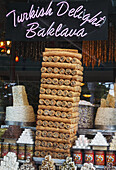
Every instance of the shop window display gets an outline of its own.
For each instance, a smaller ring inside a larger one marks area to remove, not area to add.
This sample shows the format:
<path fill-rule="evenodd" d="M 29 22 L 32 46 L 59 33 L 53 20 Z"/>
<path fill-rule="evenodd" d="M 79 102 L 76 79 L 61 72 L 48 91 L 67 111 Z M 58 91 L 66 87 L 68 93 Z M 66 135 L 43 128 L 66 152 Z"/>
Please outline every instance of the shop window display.
<path fill-rule="evenodd" d="M 115 10 L 115 1 L 109 1 L 108 20 L 108 38 L 102 39 L 96 37 L 92 39 L 84 39 L 80 40 L 72 39 L 56 39 L 48 37 L 48 39 L 28 41 L 15 41 L 5 39 L 5 13 L 7 1 L 1 3 L 0 7 L 3 12 L 0 12 L 0 17 L 4 16 L 0 23 L 1 26 L 0 31 L 0 126 L 0 155 L 1 161 L 0 165 L 3 166 L 4 162 L 9 154 L 15 153 L 16 162 L 15 162 L 16 166 L 22 168 L 30 166 L 34 169 L 39 168 L 46 168 L 48 163 L 51 168 L 56 169 L 70 168 L 75 169 L 100 169 L 116 168 L 116 148 L 115 144 L 116 128 L 116 71 L 116 33 Z M 14 108 L 19 107 L 18 112 L 18 116 L 16 116 L 16 110 Z M 69 14 L 73 13 L 73 9 L 70 9 Z M 33 1 L 28 1 L 28 3 L 36 3 Z M 10 107 L 12 111 L 8 111 Z M 27 3 L 25 0 L 21 1 Z M 31 107 L 31 109 L 24 109 Z"/>

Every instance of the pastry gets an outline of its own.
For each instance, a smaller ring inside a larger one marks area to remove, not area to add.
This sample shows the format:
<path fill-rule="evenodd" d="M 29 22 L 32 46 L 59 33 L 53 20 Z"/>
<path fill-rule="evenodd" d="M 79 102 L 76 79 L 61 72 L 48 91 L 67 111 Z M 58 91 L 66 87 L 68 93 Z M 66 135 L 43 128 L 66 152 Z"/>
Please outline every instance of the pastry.
<path fill-rule="evenodd" d="M 53 58 L 53 56 L 48 56 L 48 61 L 51 62 L 52 62 Z"/>
<path fill-rule="evenodd" d="M 72 62 L 72 58 L 70 57 L 66 57 L 66 61 L 67 63 L 71 63 Z"/>
<path fill-rule="evenodd" d="M 78 81 L 78 86 L 74 87 L 68 86 L 61 85 L 63 86 L 56 85 L 42 84 L 41 83 L 41 87 L 47 89 L 47 88 L 50 89 L 54 89 L 65 90 L 75 92 L 81 92 L 81 86 L 80 88 L 81 83 L 79 82 Z"/>
<path fill-rule="evenodd" d="M 43 94 L 45 93 L 45 89 L 41 87 L 40 89 L 40 93 Z"/>
<path fill-rule="evenodd" d="M 71 52 L 78 53 L 78 50 L 74 49 L 68 49 L 56 48 L 45 48 L 45 52 L 48 51 L 64 51 Z"/>
<path fill-rule="evenodd" d="M 78 110 L 78 108 L 77 107 L 69 108 L 64 107 L 50 106 L 42 105 L 38 105 L 39 110 L 40 109 L 44 109 L 51 110 L 51 109 L 57 111 L 70 112 L 77 112 Z"/>
<path fill-rule="evenodd" d="M 59 70 L 59 74 L 64 74 L 65 73 L 65 69 L 64 68 L 60 68 Z"/>
<path fill-rule="evenodd" d="M 41 73 L 45 73 L 47 70 L 47 68 L 46 67 L 42 67 L 41 69 Z"/>
<path fill-rule="evenodd" d="M 80 61 L 82 57 L 82 55 L 78 53 L 69 52 L 67 51 L 45 51 L 47 52 L 43 52 L 43 56 L 54 56 L 54 54 L 60 56 L 62 56 L 69 57 L 69 56 L 73 58 L 78 58 Z"/>
<path fill-rule="evenodd" d="M 59 73 L 59 70 L 56 66 L 53 70 L 54 73 L 57 74 Z"/>
<path fill-rule="evenodd" d="M 71 69 L 76 69 L 82 71 L 83 71 L 83 67 L 79 64 L 63 63 L 58 62 L 54 63 L 56 62 L 43 62 L 42 65 L 42 67 L 53 67 L 54 69 L 54 67 L 68 69 L 68 68 Z"/>
<path fill-rule="evenodd" d="M 51 88 L 50 90 L 49 88 L 45 90 L 46 94 L 50 94 L 51 92 Z M 45 93 L 44 92 L 44 94 L 45 94 Z"/>
<path fill-rule="evenodd" d="M 48 67 L 47 70 L 48 73 L 52 73 L 53 69 L 50 67 Z"/>
<path fill-rule="evenodd" d="M 54 62 L 58 62 L 60 58 L 59 56 L 54 56 L 53 59 Z"/>

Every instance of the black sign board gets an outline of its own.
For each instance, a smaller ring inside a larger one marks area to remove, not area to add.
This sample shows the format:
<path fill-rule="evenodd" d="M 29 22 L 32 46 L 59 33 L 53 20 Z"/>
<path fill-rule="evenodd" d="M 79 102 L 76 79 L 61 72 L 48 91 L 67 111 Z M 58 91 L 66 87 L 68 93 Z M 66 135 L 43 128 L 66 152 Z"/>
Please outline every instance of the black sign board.
<path fill-rule="evenodd" d="M 27 40 L 40 41 L 44 40 L 48 41 L 59 40 L 64 40 L 69 39 L 78 41 L 87 40 L 102 40 L 107 39 L 107 26 L 108 22 L 107 13 L 107 3 L 104 4 L 104 1 L 100 1 L 80 2 L 75 1 L 71 2 L 62 0 L 57 2 L 51 1 L 46 1 L 39 3 L 32 4 L 28 3 L 15 3 L 9 4 L 9 8 L 6 15 L 7 20 L 7 24 L 6 39 L 17 41 L 23 41 Z"/>

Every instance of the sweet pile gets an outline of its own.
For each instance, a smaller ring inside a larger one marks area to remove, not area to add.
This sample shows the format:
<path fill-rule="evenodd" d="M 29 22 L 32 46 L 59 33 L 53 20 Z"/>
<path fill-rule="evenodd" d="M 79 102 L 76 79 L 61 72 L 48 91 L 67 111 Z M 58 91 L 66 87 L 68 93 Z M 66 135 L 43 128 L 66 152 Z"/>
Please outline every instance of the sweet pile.
<path fill-rule="evenodd" d="M 31 162 L 30 159 L 27 159 L 25 164 L 24 162 L 23 165 L 21 165 L 19 170 L 37 170 L 37 168 L 35 164 L 33 163 L 35 162 Z"/>
<path fill-rule="evenodd" d="M 62 166 L 59 167 L 59 170 L 76 170 L 77 169 L 74 163 L 75 162 L 73 162 L 71 157 L 67 157 L 65 162 L 64 162 Z"/>
<path fill-rule="evenodd" d="M 33 133 L 31 129 L 25 129 L 17 141 L 17 143 L 30 144 L 34 144 L 33 135 Z"/>
<path fill-rule="evenodd" d="M 43 59 L 41 71 L 41 85 L 40 89 L 39 102 L 37 119 L 36 134 L 35 151 L 35 156 L 40 157 L 44 157 L 45 155 L 52 154 L 52 157 L 61 159 L 70 156 L 70 150 L 75 140 L 75 136 L 77 131 L 79 118 L 78 108 L 78 104 L 80 99 L 81 87 L 81 83 L 83 79 L 83 67 L 80 65 L 82 64 L 80 60 L 82 56 L 78 52 L 77 50 L 50 49 L 46 49 L 43 53 Z"/>
<path fill-rule="evenodd" d="M 89 140 L 84 136 L 86 135 L 80 135 L 78 139 L 78 140 L 75 141 L 75 146 L 73 146 L 73 148 L 84 149 L 90 149 L 89 144 Z"/>
<path fill-rule="evenodd" d="M 95 146 L 93 147 L 99 150 L 102 149 L 103 150 L 107 150 L 107 146 L 109 146 L 109 144 L 108 144 L 106 139 L 102 134 L 101 132 L 97 132 L 97 133 L 93 139 L 92 140 L 90 144 L 91 146 Z"/>
<path fill-rule="evenodd" d="M 84 164 L 81 168 L 81 170 L 95 170 L 96 169 L 93 165 L 92 163 L 84 163 Z"/>
<path fill-rule="evenodd" d="M 116 132 L 115 135 L 113 137 L 112 141 L 111 141 L 109 149 L 112 150 L 116 150 Z"/>
<path fill-rule="evenodd" d="M 17 157 L 15 153 L 11 152 L 10 152 L 5 156 L 4 157 L 2 162 L 1 160 L 1 163 L 0 170 L 18 170 L 19 166 L 19 162 L 17 162 Z"/>
<path fill-rule="evenodd" d="M 48 156 L 45 156 L 45 160 L 42 161 L 42 164 L 39 168 L 39 170 L 48 170 L 46 169 L 50 170 L 48 169 L 52 170 L 55 170 L 55 166 L 53 160 L 52 160 L 50 155 L 46 155 Z"/>
<path fill-rule="evenodd" d="M 19 86 L 14 86 L 12 87 L 13 97 L 13 106 L 6 107 L 6 123 L 7 121 L 10 122 L 12 125 L 12 122 L 16 124 L 17 123 L 24 123 L 22 124 L 28 125 L 29 122 L 31 126 L 31 123 L 35 122 L 35 118 L 34 111 L 32 107 L 32 106 L 29 105 L 26 92 L 25 89 L 25 87 L 21 85 L 17 85 Z"/>

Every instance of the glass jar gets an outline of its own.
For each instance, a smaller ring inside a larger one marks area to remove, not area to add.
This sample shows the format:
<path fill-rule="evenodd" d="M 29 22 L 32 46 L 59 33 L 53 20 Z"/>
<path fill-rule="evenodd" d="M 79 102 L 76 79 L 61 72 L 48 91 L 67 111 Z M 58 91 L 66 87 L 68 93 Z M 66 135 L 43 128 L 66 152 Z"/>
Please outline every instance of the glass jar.
<path fill-rule="evenodd" d="M 18 159 L 20 160 L 24 160 L 25 158 L 25 145 L 23 144 L 19 144 L 18 149 Z"/>
<path fill-rule="evenodd" d="M 14 152 L 17 156 L 17 144 L 16 143 L 12 143 L 11 145 L 10 143 L 10 152 Z"/>
<path fill-rule="evenodd" d="M 92 150 L 85 150 L 85 163 L 90 163 L 94 164 L 94 151 Z"/>
<path fill-rule="evenodd" d="M 112 163 L 113 166 L 115 166 L 116 162 L 115 157 L 115 153 L 110 151 L 108 152 L 106 152 L 106 164 L 111 163 Z"/>
<path fill-rule="evenodd" d="M 80 150 L 75 150 L 77 151 L 73 151 L 73 159 L 76 165 L 77 164 L 82 164 L 83 162 L 82 151 Z"/>
<path fill-rule="evenodd" d="M 26 145 L 26 159 L 34 157 L 33 156 L 33 148 L 34 148 L 33 144 L 31 144 L 33 145 L 30 144 Z"/>
<path fill-rule="evenodd" d="M 2 157 L 6 156 L 9 151 L 9 143 L 3 143 L 2 148 Z"/>
<path fill-rule="evenodd" d="M 105 155 L 104 151 L 96 151 L 95 154 L 95 165 L 103 165 L 104 167 L 105 163 Z"/>

